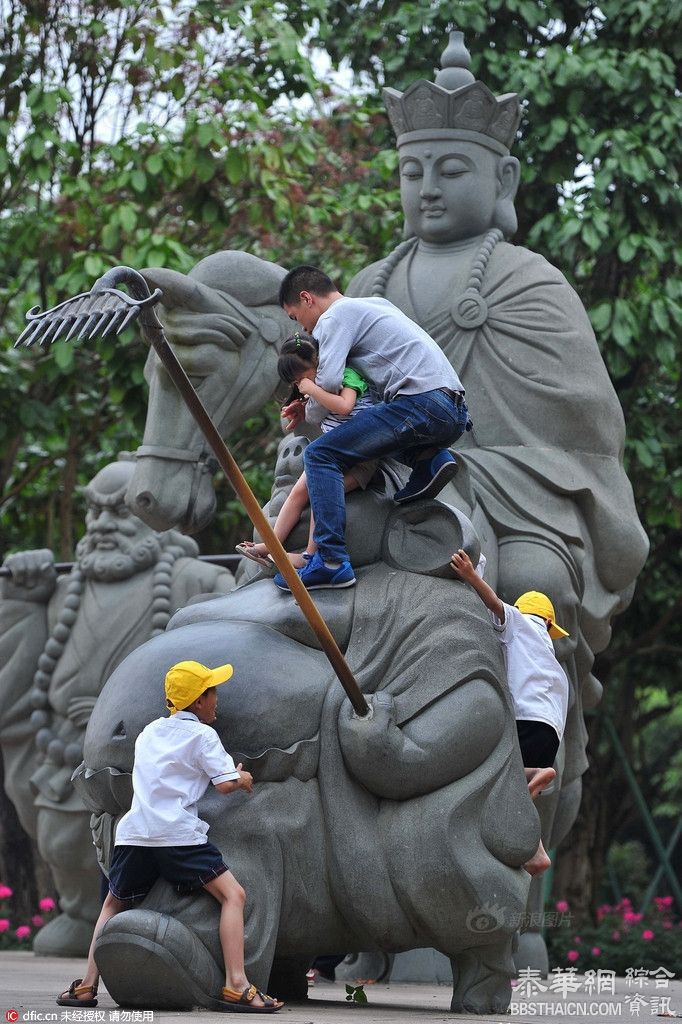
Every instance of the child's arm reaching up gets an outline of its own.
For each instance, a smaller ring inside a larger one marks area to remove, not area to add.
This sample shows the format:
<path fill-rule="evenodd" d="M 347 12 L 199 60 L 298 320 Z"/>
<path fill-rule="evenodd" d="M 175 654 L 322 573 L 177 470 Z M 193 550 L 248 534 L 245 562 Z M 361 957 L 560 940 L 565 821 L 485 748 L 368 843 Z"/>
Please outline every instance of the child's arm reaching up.
<path fill-rule="evenodd" d="M 470 584 L 488 608 L 503 625 L 505 621 L 505 612 L 503 603 L 495 592 L 477 573 L 468 555 L 463 549 L 459 549 L 451 558 L 451 567 L 461 579 Z"/>
<path fill-rule="evenodd" d="M 216 789 L 220 792 L 225 794 L 233 792 L 239 789 L 243 789 L 248 793 L 253 793 L 253 779 L 252 774 L 242 768 L 241 761 L 236 767 L 240 777 L 236 780 L 230 780 L 214 784 Z"/>
<path fill-rule="evenodd" d="M 356 403 L 358 395 L 355 389 L 351 387 L 343 387 L 338 395 L 326 391 L 313 381 L 304 378 L 296 384 L 300 393 L 309 396 L 329 411 L 337 415 L 349 415 Z"/>

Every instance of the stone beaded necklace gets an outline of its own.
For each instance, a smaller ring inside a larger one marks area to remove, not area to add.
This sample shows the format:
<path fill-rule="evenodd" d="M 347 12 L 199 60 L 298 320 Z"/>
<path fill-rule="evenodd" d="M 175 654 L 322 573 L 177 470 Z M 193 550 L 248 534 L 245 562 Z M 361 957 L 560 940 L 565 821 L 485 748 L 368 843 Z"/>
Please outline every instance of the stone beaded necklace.
<path fill-rule="evenodd" d="M 71 572 L 62 609 L 39 659 L 30 697 L 33 710 L 30 719 L 38 751 L 57 765 L 75 767 L 83 760 L 83 742 L 73 741 L 67 744 L 52 731 L 48 691 L 55 669 L 67 643 L 80 608 L 84 579 L 82 570 L 77 565 Z M 153 576 L 152 626 L 150 638 L 164 632 L 171 615 L 171 593 L 172 571 L 175 561 L 186 553 L 177 545 L 169 545 L 162 553 L 154 567 Z"/>
<path fill-rule="evenodd" d="M 454 299 L 451 308 L 451 314 L 454 321 L 461 329 L 474 330 L 486 322 L 488 314 L 487 303 L 480 293 L 486 268 L 496 246 L 504 237 L 500 229 L 494 228 L 487 233 L 473 261 L 466 289 L 462 294 Z M 412 237 L 397 246 L 381 264 L 372 284 L 372 296 L 384 297 L 388 283 L 393 272 L 404 257 L 413 254 L 418 244 L 418 238 Z"/>

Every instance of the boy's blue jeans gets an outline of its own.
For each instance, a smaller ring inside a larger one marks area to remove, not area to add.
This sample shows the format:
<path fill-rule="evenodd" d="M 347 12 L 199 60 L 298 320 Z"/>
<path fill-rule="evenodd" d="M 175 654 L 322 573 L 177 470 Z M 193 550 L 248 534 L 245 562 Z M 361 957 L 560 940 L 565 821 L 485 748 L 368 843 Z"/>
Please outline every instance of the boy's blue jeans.
<path fill-rule="evenodd" d="M 402 395 L 387 403 L 380 403 L 358 413 L 349 420 L 313 441 L 305 449 L 304 460 L 310 503 L 315 522 L 314 539 L 324 560 L 341 562 L 348 558 L 345 543 L 346 512 L 343 477 L 354 464 L 376 458 L 390 456 L 412 467 L 423 452 L 447 447 L 455 442 L 466 428 L 468 417 L 467 406 L 463 400 L 457 401 L 442 389 L 415 395 Z"/>

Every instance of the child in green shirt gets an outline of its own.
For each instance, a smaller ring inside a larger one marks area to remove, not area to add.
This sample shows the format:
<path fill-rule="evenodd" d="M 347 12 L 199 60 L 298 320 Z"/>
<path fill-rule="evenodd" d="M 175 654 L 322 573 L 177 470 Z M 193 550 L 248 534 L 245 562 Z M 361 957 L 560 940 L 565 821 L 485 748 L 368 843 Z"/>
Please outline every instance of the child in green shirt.
<path fill-rule="evenodd" d="M 289 401 L 297 398 L 312 399 L 327 410 L 328 414 L 319 425 L 324 434 L 349 419 L 363 408 L 375 403 L 369 382 L 350 366 L 345 367 L 340 391 L 337 395 L 326 391 L 315 383 L 318 357 L 316 342 L 312 337 L 301 332 L 295 334 L 284 342 L 278 362 L 278 372 L 281 379 L 295 388 Z M 309 500 L 305 471 L 295 484 L 284 502 L 273 527 L 275 535 L 283 543 L 297 524 Z M 372 460 L 354 465 L 344 476 L 344 489 L 346 493 L 359 488 L 365 489 L 376 472 L 378 460 Z M 246 557 L 266 566 L 273 565 L 267 545 L 246 540 L 236 546 L 236 550 Z M 291 562 L 297 568 L 304 566 L 317 549 L 313 539 L 314 522 L 311 514 L 308 543 L 304 552 L 289 555 Z"/>

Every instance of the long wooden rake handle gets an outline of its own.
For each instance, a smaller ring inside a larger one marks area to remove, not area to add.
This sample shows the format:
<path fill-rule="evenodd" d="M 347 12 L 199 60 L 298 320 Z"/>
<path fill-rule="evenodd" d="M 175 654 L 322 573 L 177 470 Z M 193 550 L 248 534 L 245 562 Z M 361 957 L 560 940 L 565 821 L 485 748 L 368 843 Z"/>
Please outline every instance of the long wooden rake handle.
<path fill-rule="evenodd" d="M 292 594 L 316 636 L 347 694 L 356 713 L 364 718 L 370 709 L 346 661 L 326 623 L 290 561 L 286 552 L 261 509 L 256 498 L 181 365 L 164 336 L 161 326 L 157 328 L 142 323 L 145 336 L 156 352 L 213 451 L 217 460 L 242 503 L 252 523 L 266 544 L 279 570 L 287 581 Z M 149 320 L 148 311 L 144 320 Z"/>
<path fill-rule="evenodd" d="M 90 292 L 76 296 L 43 313 L 33 309 L 26 315 L 30 323 L 14 345 L 28 347 L 39 341 L 44 347 L 60 338 L 77 340 L 121 332 L 133 319 L 138 319 L 145 338 L 156 352 L 215 455 L 217 460 L 242 503 L 252 523 L 267 545 L 278 568 L 288 583 L 292 594 L 317 638 L 347 694 L 357 715 L 365 717 L 371 712 L 352 673 L 327 625 L 291 563 L 234 459 L 167 340 L 153 306 L 163 297 L 160 288 L 151 293 L 143 276 L 132 268 L 120 266 L 112 269 L 96 282 Z M 129 287 L 130 296 L 117 287 L 122 283 Z"/>

